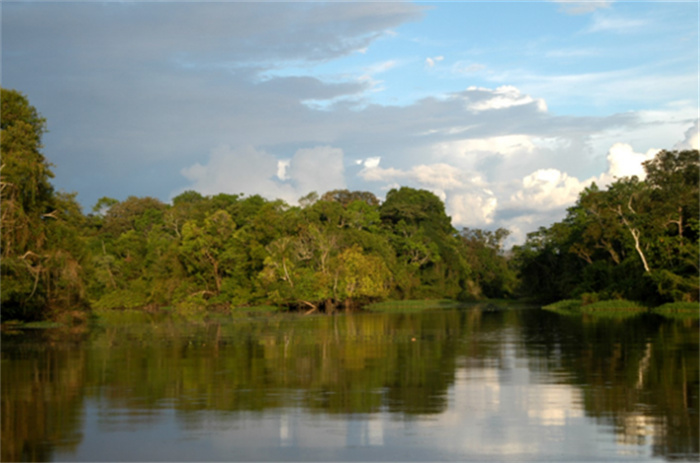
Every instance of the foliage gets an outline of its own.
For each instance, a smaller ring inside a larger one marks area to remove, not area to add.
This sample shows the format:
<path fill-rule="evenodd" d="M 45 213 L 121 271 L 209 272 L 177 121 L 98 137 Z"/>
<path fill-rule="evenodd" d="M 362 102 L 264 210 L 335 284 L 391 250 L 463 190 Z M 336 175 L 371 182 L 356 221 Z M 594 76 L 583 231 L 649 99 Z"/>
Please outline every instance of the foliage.
<path fill-rule="evenodd" d="M 700 307 L 698 303 L 690 302 L 675 302 L 671 303 L 667 303 L 653 309 L 652 312 L 669 318 L 692 319 L 700 318 Z"/>
<path fill-rule="evenodd" d="M 698 189 L 700 173 L 700 156 L 697 150 L 683 151 L 660 151 L 655 158 L 643 163 L 647 178 L 643 181 L 635 177 L 620 178 L 603 191 L 594 184 L 582 192 L 576 205 L 570 208 L 564 220 L 530 234 L 525 244 L 514 249 L 514 261 L 519 271 L 523 294 L 548 302 L 586 294 L 603 300 L 625 298 L 655 304 L 674 301 L 697 301 L 700 288 L 698 280 L 700 247 Z"/>
<path fill-rule="evenodd" d="M 83 239 L 80 232 L 84 225 L 84 220 L 74 195 L 54 192 L 50 180 L 53 176 L 48 163 L 41 152 L 41 138 L 46 129 L 46 122 L 22 94 L 13 90 L 0 89 L 1 98 L 0 149 L 3 158 L 0 167 L 0 182 L 2 221 L 1 241 L 2 253 L 0 264 L 2 279 L 2 319 L 17 318 L 28 320 L 40 319 L 49 315 L 49 309 L 80 308 L 84 303 L 85 289 L 83 269 L 84 258 Z"/>
<path fill-rule="evenodd" d="M 465 250 L 465 256 L 467 263 L 471 270 L 471 276 L 470 281 L 475 285 L 471 292 L 490 298 L 512 297 L 516 289 L 517 277 L 504 254 L 503 243 L 510 233 L 507 229 L 500 228 L 494 231 L 464 228 L 461 233 L 461 237 Z"/>
<path fill-rule="evenodd" d="M 384 300 L 436 299 L 469 300 L 523 295 L 549 301 L 575 297 L 587 302 L 624 298 L 651 302 L 696 301 L 698 293 L 698 151 L 662 152 L 645 164 L 648 179 L 621 178 L 604 191 L 593 185 L 585 190 L 564 221 L 530 234 L 526 243 L 507 254 L 502 245 L 510 233 L 506 230 L 455 229 L 440 198 L 428 191 L 405 187 L 389 191 L 383 203 L 370 192 L 342 190 L 308 194 L 295 206 L 261 197 L 225 194 L 205 196 L 193 191 L 182 192 L 169 205 L 153 197 L 101 198 L 87 215 L 83 214 L 74 194 L 55 192 L 49 180 L 54 176 L 41 151 L 41 139 L 47 124 L 21 93 L 2 89 L 2 163 L 0 173 L 2 193 L 2 319 L 40 320 L 83 308 L 118 309 L 168 307 L 186 314 L 272 304 L 288 309 L 331 312 Z"/>

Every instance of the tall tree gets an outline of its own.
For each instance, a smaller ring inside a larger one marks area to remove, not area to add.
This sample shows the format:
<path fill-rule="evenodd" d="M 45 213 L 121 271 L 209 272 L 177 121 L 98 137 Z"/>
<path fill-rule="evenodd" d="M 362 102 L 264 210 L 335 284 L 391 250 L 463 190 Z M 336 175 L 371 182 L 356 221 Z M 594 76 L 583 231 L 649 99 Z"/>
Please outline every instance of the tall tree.
<path fill-rule="evenodd" d="M 62 194 L 56 195 L 50 181 L 53 176 L 48 162 L 42 153 L 42 137 L 46 130 L 46 121 L 21 93 L 13 90 L 0 89 L 0 151 L 2 155 L 0 166 L 1 219 L 2 227 L 0 243 L 2 247 L 0 266 L 2 277 L 1 301 L 3 318 L 37 319 L 46 316 L 51 306 L 76 304 L 81 298 L 83 290 L 81 265 L 78 254 L 82 247 L 76 235 L 76 227 L 81 227 L 82 215 L 73 196 Z"/>
<path fill-rule="evenodd" d="M 624 297 L 654 303 L 676 300 L 697 301 L 700 288 L 698 283 L 700 247 L 699 232 L 699 197 L 700 157 L 697 150 L 684 151 L 661 151 L 651 160 L 643 163 L 647 175 L 644 181 L 636 177 L 619 178 L 604 191 L 593 185 L 582 192 L 576 205 L 568 209 L 567 217 L 561 222 L 528 237 L 526 244 L 515 250 L 525 289 L 535 296 L 546 295 L 545 299 L 561 299 L 591 293 L 604 298 Z M 570 254 L 579 258 L 575 264 L 570 261 Z"/>

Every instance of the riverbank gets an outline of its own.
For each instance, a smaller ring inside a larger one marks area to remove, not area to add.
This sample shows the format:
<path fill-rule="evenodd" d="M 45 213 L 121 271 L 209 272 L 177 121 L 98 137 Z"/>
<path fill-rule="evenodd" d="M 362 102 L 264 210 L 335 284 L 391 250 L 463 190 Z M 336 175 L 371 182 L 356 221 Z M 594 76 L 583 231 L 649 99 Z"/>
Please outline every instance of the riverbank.
<path fill-rule="evenodd" d="M 700 306 L 698 303 L 686 302 L 677 302 L 669 303 L 656 307 L 648 307 L 638 302 L 625 300 L 610 300 L 587 303 L 579 299 L 569 299 L 543 306 L 541 309 L 565 315 L 579 315 L 584 314 L 620 318 L 624 318 L 642 313 L 654 313 L 669 318 L 692 319 L 696 319 L 700 318 Z"/>

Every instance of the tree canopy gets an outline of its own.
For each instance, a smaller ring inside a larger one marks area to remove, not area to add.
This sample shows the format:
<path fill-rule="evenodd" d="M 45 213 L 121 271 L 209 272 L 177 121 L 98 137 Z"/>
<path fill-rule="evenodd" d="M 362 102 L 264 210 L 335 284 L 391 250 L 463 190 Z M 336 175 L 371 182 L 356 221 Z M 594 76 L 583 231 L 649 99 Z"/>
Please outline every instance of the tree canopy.
<path fill-rule="evenodd" d="M 568 210 L 564 220 L 530 234 L 525 245 L 515 248 L 515 257 L 520 273 L 523 290 L 529 295 L 548 301 L 582 296 L 607 299 L 621 297 L 655 303 L 698 300 L 699 214 L 699 198 L 700 156 L 697 150 L 673 151 L 662 150 L 652 159 L 643 164 L 647 178 L 627 177 L 618 179 L 604 191 L 594 184 L 582 192 L 576 204 Z"/>
<path fill-rule="evenodd" d="M 307 311 L 332 311 L 382 299 L 452 298 L 461 300 L 526 295 L 549 301 L 588 293 L 592 297 L 624 297 L 657 301 L 698 300 L 698 151 L 663 151 L 644 165 L 647 179 L 621 178 L 604 190 L 592 185 L 584 190 L 563 221 L 529 234 L 527 242 L 508 254 L 502 246 L 509 230 L 455 229 L 441 199 L 429 191 L 405 187 L 389 191 L 383 203 L 370 192 L 342 190 L 307 194 L 296 206 L 263 197 L 225 194 L 206 196 L 194 191 L 185 191 L 168 204 L 152 197 L 101 198 L 86 216 L 73 195 L 53 190 L 51 167 L 43 155 L 41 142 L 47 123 L 22 93 L 2 88 L 2 160 L 0 174 L 2 225 L 2 318 L 38 319 L 91 308 L 105 309 L 171 307 L 180 310 L 224 309 L 243 305 L 272 304 Z"/>

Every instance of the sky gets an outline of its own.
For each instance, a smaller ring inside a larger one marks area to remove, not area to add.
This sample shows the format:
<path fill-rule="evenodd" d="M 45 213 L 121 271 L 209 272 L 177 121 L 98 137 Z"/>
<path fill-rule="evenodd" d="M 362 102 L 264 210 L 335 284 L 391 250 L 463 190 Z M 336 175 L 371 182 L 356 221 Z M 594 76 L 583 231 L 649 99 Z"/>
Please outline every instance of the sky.
<path fill-rule="evenodd" d="M 405 186 L 430 190 L 443 200 L 456 228 L 510 229 L 512 243 L 522 243 L 527 233 L 562 219 L 584 188 L 594 182 L 603 187 L 621 176 L 644 175 L 641 164 L 661 149 L 698 149 L 699 104 L 699 2 L 627 2 L 516 1 L 508 2 L 166 2 L 23 2 L 4 0 L 0 6 L 2 50 L 0 86 L 21 91 L 47 120 L 43 154 L 53 165 L 55 189 L 75 193 L 87 213 L 100 197 L 152 196 L 166 202 L 184 191 L 260 195 L 294 204 L 307 193 L 343 189 L 370 191 L 382 199 L 390 189 Z"/>

